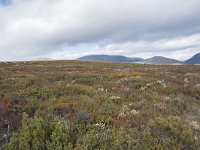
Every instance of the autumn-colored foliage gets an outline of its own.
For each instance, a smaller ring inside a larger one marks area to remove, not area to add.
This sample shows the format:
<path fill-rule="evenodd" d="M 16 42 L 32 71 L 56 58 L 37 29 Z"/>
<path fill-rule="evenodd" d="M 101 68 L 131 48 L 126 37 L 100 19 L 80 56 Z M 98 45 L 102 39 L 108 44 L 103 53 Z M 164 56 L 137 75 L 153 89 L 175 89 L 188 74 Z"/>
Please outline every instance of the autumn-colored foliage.
<path fill-rule="evenodd" d="M 43 62 L 14 62 L 0 63 L 0 149 L 11 150 L 35 150 L 72 149 L 76 150 L 111 149 L 141 150 L 156 149 L 154 150 L 163 149 L 196 150 L 200 148 L 200 105 L 199 101 L 200 97 L 200 66 L 180 65 L 176 66 L 164 65 L 148 65 L 121 63 L 107 63 L 93 62 L 71 61 L 45 61 Z"/>

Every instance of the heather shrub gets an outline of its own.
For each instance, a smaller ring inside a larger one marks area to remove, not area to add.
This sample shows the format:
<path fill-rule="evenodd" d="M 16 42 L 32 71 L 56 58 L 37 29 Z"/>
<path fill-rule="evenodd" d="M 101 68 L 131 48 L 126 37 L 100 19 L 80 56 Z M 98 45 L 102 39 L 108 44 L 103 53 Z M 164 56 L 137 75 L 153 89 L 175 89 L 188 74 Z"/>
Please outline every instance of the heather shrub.
<path fill-rule="evenodd" d="M 71 146 L 68 140 L 69 138 L 69 128 L 67 124 L 67 123 L 62 121 L 57 118 L 48 118 L 44 119 L 41 116 L 37 115 L 33 118 L 28 118 L 28 114 L 24 114 L 22 120 L 22 125 L 20 130 L 16 133 L 14 133 L 9 143 L 5 145 L 3 149 L 6 150 L 34 150 L 41 150 L 50 149 L 48 150 L 56 149 L 54 150 L 67 149 L 71 147 Z"/>
<path fill-rule="evenodd" d="M 184 124 L 179 117 L 175 117 L 171 116 L 173 117 L 163 118 L 158 118 L 154 120 L 151 121 L 149 125 L 150 129 L 149 132 L 150 132 L 153 139 L 152 147 L 153 147 L 156 149 L 198 149 L 197 141 L 195 139 L 193 135 L 193 133 L 191 129 L 188 125 Z"/>

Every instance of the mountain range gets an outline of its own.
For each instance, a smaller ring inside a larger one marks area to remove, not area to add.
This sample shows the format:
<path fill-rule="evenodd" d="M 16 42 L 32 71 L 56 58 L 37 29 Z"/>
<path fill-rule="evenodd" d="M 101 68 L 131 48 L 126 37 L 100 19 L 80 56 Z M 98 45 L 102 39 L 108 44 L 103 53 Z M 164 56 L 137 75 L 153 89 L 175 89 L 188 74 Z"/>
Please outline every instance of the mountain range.
<path fill-rule="evenodd" d="M 168 58 L 160 56 L 155 56 L 151 58 L 146 59 L 135 57 L 129 57 L 118 55 L 89 55 L 78 58 L 78 60 L 89 61 L 96 61 L 113 62 L 126 62 L 133 63 L 150 64 L 200 64 L 200 52 L 189 59 L 185 61 L 179 61 L 175 59 Z"/>
<path fill-rule="evenodd" d="M 85 56 L 78 58 L 79 60 L 94 61 L 100 61 L 115 62 L 137 62 L 144 61 L 144 59 L 135 57 L 135 59 L 133 56 L 133 58 L 117 55 L 87 55 L 89 56 Z"/>
<path fill-rule="evenodd" d="M 184 64 L 184 62 L 179 61 L 175 59 L 172 59 L 160 56 L 155 56 L 153 57 L 145 60 L 141 63 L 148 64 Z"/>

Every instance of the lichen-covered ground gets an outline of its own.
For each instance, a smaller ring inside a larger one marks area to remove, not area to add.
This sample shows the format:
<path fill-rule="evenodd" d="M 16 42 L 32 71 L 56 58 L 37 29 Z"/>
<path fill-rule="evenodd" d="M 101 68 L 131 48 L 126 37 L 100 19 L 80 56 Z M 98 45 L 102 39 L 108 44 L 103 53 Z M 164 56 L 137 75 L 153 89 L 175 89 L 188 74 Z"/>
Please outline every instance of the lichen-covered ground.
<path fill-rule="evenodd" d="M 22 62 L 0 63 L 0 149 L 26 150 L 29 149 L 77 149 L 138 149 L 188 149 L 194 150 L 199 149 L 200 141 L 200 66 L 196 65 L 145 65 L 121 63 L 106 63 L 92 62 L 70 61 L 47 61 L 45 62 Z"/>

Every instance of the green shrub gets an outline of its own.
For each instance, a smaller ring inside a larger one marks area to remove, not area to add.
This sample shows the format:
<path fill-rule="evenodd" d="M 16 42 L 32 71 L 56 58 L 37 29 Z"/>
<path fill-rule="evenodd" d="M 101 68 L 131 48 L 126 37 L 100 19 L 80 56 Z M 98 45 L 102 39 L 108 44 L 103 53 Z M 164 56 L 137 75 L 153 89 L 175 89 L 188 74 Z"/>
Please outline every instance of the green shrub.
<path fill-rule="evenodd" d="M 190 127 L 183 123 L 179 117 L 175 117 L 171 116 L 173 117 L 163 118 L 158 118 L 152 121 L 151 121 L 149 126 L 150 128 L 150 132 L 153 139 L 153 141 L 152 146 L 156 149 L 161 149 L 159 148 L 168 149 L 189 149 L 193 150 L 194 149 L 198 149 L 197 141 L 195 139 L 192 131 Z"/>
<path fill-rule="evenodd" d="M 56 118 L 52 119 L 53 118 L 44 119 L 40 116 L 37 115 L 33 118 L 28 119 L 28 115 L 24 113 L 22 120 L 22 126 L 18 133 L 14 133 L 10 141 L 7 145 L 5 145 L 3 149 L 6 150 L 47 150 L 45 149 L 52 150 L 64 150 L 70 148 L 71 146 L 68 140 L 69 136 L 69 127 L 65 124 L 67 123 L 63 122 Z"/>
<path fill-rule="evenodd" d="M 96 92 L 94 88 L 90 86 L 87 86 L 79 84 L 70 84 L 69 86 L 68 84 L 66 91 L 66 95 L 84 95 L 93 96 Z"/>

